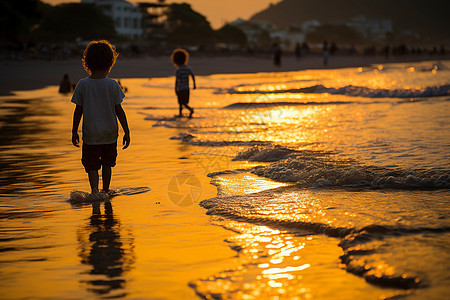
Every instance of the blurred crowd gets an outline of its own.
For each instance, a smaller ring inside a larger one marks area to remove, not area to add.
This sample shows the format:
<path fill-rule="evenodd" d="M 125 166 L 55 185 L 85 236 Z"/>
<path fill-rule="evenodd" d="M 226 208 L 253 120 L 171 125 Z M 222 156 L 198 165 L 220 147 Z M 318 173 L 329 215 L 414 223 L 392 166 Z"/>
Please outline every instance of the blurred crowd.
<path fill-rule="evenodd" d="M 418 56 L 438 58 L 447 58 L 450 49 L 442 45 L 420 46 L 409 46 L 404 44 L 377 46 L 373 45 L 365 46 L 339 45 L 335 43 L 313 44 L 309 44 L 305 42 L 287 50 L 280 45 L 282 50 L 283 56 L 295 55 L 298 59 L 309 56 L 320 55 L 326 50 L 330 56 L 383 56 L 387 58 L 391 57 Z M 76 58 L 80 58 L 88 42 L 76 42 L 78 43 L 50 44 L 33 44 L 20 47 L 16 46 L 0 45 L 0 61 L 46 60 L 50 61 L 57 60 L 66 60 Z M 271 55 L 274 50 L 274 46 L 268 46 L 264 48 L 255 48 L 249 47 L 237 49 L 236 48 L 230 49 L 226 47 L 206 48 L 201 46 L 197 47 L 187 47 L 191 52 L 202 55 L 235 55 L 260 56 Z M 155 56 L 166 55 L 173 50 L 167 47 L 147 46 L 143 44 L 131 43 L 124 44 L 114 44 L 119 52 L 121 57 L 134 58 L 141 58 Z"/>

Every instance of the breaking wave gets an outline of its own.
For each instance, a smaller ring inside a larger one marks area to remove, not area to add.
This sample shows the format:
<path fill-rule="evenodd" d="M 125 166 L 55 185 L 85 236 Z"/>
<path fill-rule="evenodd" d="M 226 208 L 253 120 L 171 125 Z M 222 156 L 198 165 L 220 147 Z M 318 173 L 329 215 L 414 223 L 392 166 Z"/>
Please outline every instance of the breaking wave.
<path fill-rule="evenodd" d="M 389 239 L 397 239 L 402 238 L 406 240 L 411 236 L 425 235 L 446 234 L 450 233 L 450 227 L 431 226 L 413 226 L 390 224 L 370 224 L 359 227 L 343 226 L 326 221 L 326 217 L 321 219 L 316 215 L 310 212 L 314 210 L 314 204 L 308 204 L 307 198 L 302 198 L 303 189 L 300 185 L 287 186 L 245 195 L 218 197 L 204 200 L 199 204 L 208 210 L 206 214 L 219 216 L 235 221 L 249 223 L 256 225 L 266 226 L 298 236 L 304 236 L 314 234 L 322 234 L 341 239 L 339 245 L 345 253 L 339 258 L 347 271 L 364 278 L 367 282 L 385 287 L 391 287 L 406 290 L 426 286 L 426 278 L 421 277 L 420 274 L 406 273 L 400 269 L 392 272 L 393 267 L 388 265 L 380 270 L 379 265 L 380 259 L 378 255 L 382 255 L 384 247 L 392 247 L 395 243 L 399 248 L 398 241 L 389 245 Z M 333 215 L 334 207 L 324 208 L 330 215 L 329 220 L 336 218 L 340 214 Z M 273 212 L 275 203 L 277 210 Z"/>
<path fill-rule="evenodd" d="M 441 189 L 450 189 L 450 170 L 439 168 L 402 169 L 398 167 L 390 167 L 361 164 L 354 160 L 337 158 L 337 154 L 329 151 L 294 150 L 265 141 L 231 141 L 202 139 L 189 133 L 182 133 L 170 139 L 179 140 L 195 146 L 214 147 L 247 147 L 247 150 L 238 153 L 232 160 L 237 161 L 272 163 L 246 170 L 256 175 L 280 182 L 295 183 L 300 184 L 305 187 L 321 188 L 334 187 L 353 187 L 377 189 L 397 189 L 418 190 Z"/>
<path fill-rule="evenodd" d="M 357 97 L 378 98 L 412 98 L 429 97 L 450 96 L 450 85 L 445 85 L 433 87 L 427 87 L 420 89 L 397 89 L 393 90 L 385 89 L 374 89 L 366 87 L 349 85 L 342 87 L 326 87 L 323 85 L 319 84 L 313 86 L 301 88 L 275 90 L 271 91 L 261 90 L 238 90 L 234 88 L 228 89 L 218 90 L 217 93 L 230 94 L 284 94 L 315 93 L 319 94 L 324 93 Z"/>
<path fill-rule="evenodd" d="M 356 102 L 348 101 L 340 101 L 318 102 L 313 101 L 307 102 L 294 102 L 281 101 L 277 102 L 266 102 L 252 103 L 240 102 L 231 104 L 227 106 L 223 107 L 223 109 L 248 109 L 269 108 L 281 106 L 296 106 L 319 105 L 334 105 L 351 104 Z"/>
<path fill-rule="evenodd" d="M 251 172 L 256 175 L 283 182 L 291 182 L 300 184 L 306 187 L 366 187 L 374 189 L 450 189 L 450 171 L 441 169 L 428 169 L 406 170 L 395 168 L 361 165 L 351 160 L 336 160 L 331 158 L 332 153 L 316 151 L 295 151 L 280 146 L 268 147 L 255 146 L 237 155 L 233 160 L 242 160 L 262 162 L 272 162 L 272 164 L 253 168 Z"/>

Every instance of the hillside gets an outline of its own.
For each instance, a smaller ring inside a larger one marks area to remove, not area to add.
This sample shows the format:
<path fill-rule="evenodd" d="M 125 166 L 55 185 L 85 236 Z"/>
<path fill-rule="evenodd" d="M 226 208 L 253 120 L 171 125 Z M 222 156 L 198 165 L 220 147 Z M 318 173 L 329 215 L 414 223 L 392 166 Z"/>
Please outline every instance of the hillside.
<path fill-rule="evenodd" d="M 328 24 L 340 21 L 345 21 L 357 16 L 363 15 L 370 18 L 384 19 L 388 19 L 392 20 L 395 32 L 410 31 L 414 31 L 422 36 L 431 36 L 438 39 L 450 40 L 450 0 L 334 0 L 284 0 L 277 4 L 272 5 L 268 8 L 254 15 L 250 20 L 262 20 L 271 22 L 281 28 L 287 27 L 291 24 L 301 24 L 306 21 L 311 20 L 316 20 L 324 24 Z"/>

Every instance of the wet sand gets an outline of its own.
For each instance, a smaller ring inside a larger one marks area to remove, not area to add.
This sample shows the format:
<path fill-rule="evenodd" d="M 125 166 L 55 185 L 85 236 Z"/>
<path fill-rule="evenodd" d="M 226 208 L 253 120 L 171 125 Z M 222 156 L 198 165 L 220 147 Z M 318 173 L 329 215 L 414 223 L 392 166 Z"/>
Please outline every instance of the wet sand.
<path fill-rule="evenodd" d="M 366 57 L 362 56 L 341 56 L 331 57 L 327 66 L 324 66 L 321 56 L 309 56 L 298 60 L 293 56 L 283 56 L 281 67 L 275 67 L 269 57 L 231 56 L 194 56 L 190 58 L 189 64 L 196 75 L 202 75 L 240 73 L 276 72 L 334 68 L 355 67 L 386 63 L 412 61 L 422 61 L 428 58 L 423 56 L 392 58 L 387 59 L 383 56 Z M 0 95 L 7 95 L 12 91 L 36 89 L 51 85 L 58 85 L 64 74 L 68 73 L 71 80 L 75 82 L 82 78 L 86 77 L 86 73 L 83 69 L 79 58 L 63 61 L 50 61 L 30 60 L 21 62 L 13 61 L 6 61 L 0 62 Z M 110 75 L 113 78 L 148 78 L 173 76 L 174 68 L 168 57 L 164 56 L 150 58 L 122 58 L 120 56 Z M 437 57 L 429 57 L 430 60 Z"/>

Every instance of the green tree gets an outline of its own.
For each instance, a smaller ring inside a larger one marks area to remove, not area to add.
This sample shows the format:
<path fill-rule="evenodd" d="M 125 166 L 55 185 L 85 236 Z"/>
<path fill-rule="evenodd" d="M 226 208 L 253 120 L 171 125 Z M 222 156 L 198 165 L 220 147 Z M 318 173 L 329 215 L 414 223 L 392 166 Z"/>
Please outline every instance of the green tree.
<path fill-rule="evenodd" d="M 172 4 L 168 7 L 167 16 L 167 20 L 169 27 L 169 31 L 168 38 L 169 42 L 176 44 L 193 45 L 203 45 L 212 43 L 214 32 L 209 23 L 205 17 L 199 13 L 194 11 L 189 4 L 183 3 L 181 4 Z"/>
<path fill-rule="evenodd" d="M 245 33 L 239 28 L 235 26 L 228 24 L 227 24 L 223 26 L 223 27 L 216 31 L 216 36 L 218 41 L 223 43 L 230 44 L 235 44 L 240 46 L 244 46 L 247 42 L 247 37 Z"/>
<path fill-rule="evenodd" d="M 96 6 L 92 4 L 80 3 L 68 3 L 55 6 L 47 10 L 42 19 L 39 31 L 39 37 L 45 40 L 60 41 L 73 41 L 77 38 L 81 38 L 87 40 L 103 38 L 110 39 L 116 37 L 116 32 L 114 26 L 113 20 L 109 17 L 103 14 L 101 10 Z"/>

